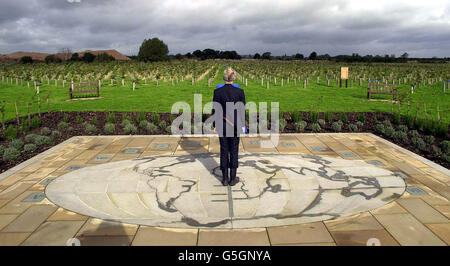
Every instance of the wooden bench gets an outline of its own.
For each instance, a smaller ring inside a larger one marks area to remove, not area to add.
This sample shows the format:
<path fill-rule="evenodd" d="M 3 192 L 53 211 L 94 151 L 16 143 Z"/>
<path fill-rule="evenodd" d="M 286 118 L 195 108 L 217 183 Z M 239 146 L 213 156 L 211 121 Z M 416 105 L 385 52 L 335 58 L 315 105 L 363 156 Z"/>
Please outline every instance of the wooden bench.
<path fill-rule="evenodd" d="M 82 94 L 81 97 L 100 97 L 99 92 L 99 83 L 98 81 L 96 82 L 77 82 L 79 83 L 71 82 L 71 84 L 69 90 L 70 95 L 70 99 L 74 99 L 74 94 Z"/>
<path fill-rule="evenodd" d="M 368 99 L 371 99 L 371 96 L 375 94 L 384 95 L 391 95 L 393 96 L 393 100 L 396 101 L 398 96 L 398 92 L 397 89 L 394 84 L 388 84 L 376 82 L 372 82 L 368 84 L 368 88 L 367 95 Z"/>

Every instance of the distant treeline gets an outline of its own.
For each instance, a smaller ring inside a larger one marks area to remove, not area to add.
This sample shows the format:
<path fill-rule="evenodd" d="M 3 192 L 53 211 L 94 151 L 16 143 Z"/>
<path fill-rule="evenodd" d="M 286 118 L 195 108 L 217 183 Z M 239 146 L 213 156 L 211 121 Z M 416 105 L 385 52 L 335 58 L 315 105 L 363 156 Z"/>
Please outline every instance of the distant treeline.
<path fill-rule="evenodd" d="M 285 61 L 294 60 L 322 60 L 340 62 L 364 62 L 371 63 L 369 62 L 390 63 L 405 63 L 409 61 L 427 62 L 434 63 L 441 63 L 450 62 L 450 58 L 439 58 L 435 57 L 431 58 L 410 58 L 407 52 L 398 57 L 394 55 L 387 55 L 383 56 L 377 55 L 368 55 L 362 56 L 354 52 L 352 55 L 343 55 L 331 56 L 328 54 L 319 55 L 315 52 L 312 52 L 309 56 L 305 56 L 299 53 L 292 55 L 272 56 L 270 52 L 266 52 L 262 54 L 257 53 L 253 55 L 242 56 L 242 58 L 249 58 L 267 60 L 287 60 Z"/>
<path fill-rule="evenodd" d="M 215 59 L 250 59 L 273 60 L 283 60 L 287 61 L 294 60 L 319 60 L 352 63 L 350 62 L 383 63 L 404 63 L 414 61 L 425 63 L 443 63 L 450 62 L 450 58 L 439 58 L 435 57 L 431 58 L 410 58 L 407 52 L 398 57 L 394 55 L 367 55 L 363 56 L 356 53 L 349 55 L 343 55 L 331 56 L 328 54 L 319 55 L 315 52 L 313 52 L 308 56 L 299 53 L 292 55 L 274 56 L 269 52 L 265 52 L 261 54 L 258 53 L 246 55 L 240 55 L 235 51 L 222 51 L 211 49 L 204 49 L 203 51 L 198 50 L 184 54 L 185 55 L 179 53 L 174 55 L 168 55 L 166 59 L 196 59 L 200 60 Z M 139 58 L 136 56 L 127 56 L 134 60 Z"/>
<path fill-rule="evenodd" d="M 115 59 L 113 56 L 109 55 L 106 53 L 102 53 L 98 55 L 95 55 L 91 53 L 87 52 L 81 56 L 77 53 L 73 53 L 70 58 L 67 59 L 67 61 L 77 62 L 79 61 L 89 63 L 96 61 L 97 62 L 104 62 L 115 61 Z M 45 58 L 45 62 L 48 63 L 60 63 L 64 61 L 59 57 L 55 55 L 50 55 Z M 23 64 L 22 60 L 21 61 Z"/>

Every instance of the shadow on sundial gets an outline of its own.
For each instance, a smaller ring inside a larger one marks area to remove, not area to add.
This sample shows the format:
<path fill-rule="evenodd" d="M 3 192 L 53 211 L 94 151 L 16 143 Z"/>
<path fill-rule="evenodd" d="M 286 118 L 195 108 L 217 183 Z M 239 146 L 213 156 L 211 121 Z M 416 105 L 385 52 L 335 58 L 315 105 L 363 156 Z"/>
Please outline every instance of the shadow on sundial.
<path fill-rule="evenodd" d="M 204 169 L 213 169 L 211 173 L 217 180 L 217 185 L 221 185 L 220 180 L 221 182 L 221 171 L 216 171 L 220 166 L 214 158 L 214 157 L 210 155 L 208 149 L 203 146 L 200 141 L 192 140 L 188 140 L 182 139 L 179 143 L 180 148 L 184 151 L 191 155 L 196 157 L 199 162 L 203 165 Z M 220 176 L 216 173 L 220 172 Z M 201 156 L 204 154 L 206 156 Z"/>

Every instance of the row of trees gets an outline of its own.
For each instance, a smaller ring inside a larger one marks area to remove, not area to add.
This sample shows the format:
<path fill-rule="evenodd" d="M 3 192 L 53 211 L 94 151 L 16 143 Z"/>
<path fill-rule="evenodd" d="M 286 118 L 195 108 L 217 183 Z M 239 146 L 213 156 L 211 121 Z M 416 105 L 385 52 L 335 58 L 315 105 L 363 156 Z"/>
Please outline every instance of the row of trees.
<path fill-rule="evenodd" d="M 400 57 L 395 57 L 395 55 L 388 55 L 382 56 L 378 55 L 374 56 L 370 55 L 362 56 L 354 52 L 352 55 L 340 55 L 333 57 L 328 54 L 319 55 L 315 52 L 312 52 L 307 58 L 302 54 L 298 53 L 290 56 L 286 55 L 280 56 L 272 56 L 270 52 L 266 52 L 261 55 L 257 53 L 253 55 L 248 55 L 247 58 L 259 59 L 272 60 L 270 59 L 285 60 L 300 60 L 304 59 L 315 60 L 331 60 L 340 62 L 344 61 L 345 62 L 406 62 L 409 56 L 406 52 Z"/>
<path fill-rule="evenodd" d="M 161 40 L 157 38 L 152 39 L 144 40 L 139 50 L 138 56 L 134 58 L 132 57 L 130 58 L 145 62 L 152 61 L 164 61 L 172 58 L 181 60 L 185 58 L 190 59 L 194 58 L 202 60 L 213 59 L 241 59 L 241 56 L 235 51 L 222 51 L 211 49 L 197 50 L 191 53 L 190 52 L 184 55 L 179 53 L 174 56 L 169 56 L 168 54 L 169 50 L 167 45 Z"/>
<path fill-rule="evenodd" d="M 98 62 L 108 62 L 116 60 L 113 56 L 109 55 L 106 53 L 102 53 L 98 55 L 95 55 L 91 53 L 87 52 L 81 56 L 77 53 L 73 53 L 70 58 L 64 61 L 74 62 L 83 62 L 90 63 L 95 61 Z M 45 62 L 48 63 L 59 63 L 63 62 L 63 59 L 61 57 L 54 55 L 50 55 L 45 58 Z"/>

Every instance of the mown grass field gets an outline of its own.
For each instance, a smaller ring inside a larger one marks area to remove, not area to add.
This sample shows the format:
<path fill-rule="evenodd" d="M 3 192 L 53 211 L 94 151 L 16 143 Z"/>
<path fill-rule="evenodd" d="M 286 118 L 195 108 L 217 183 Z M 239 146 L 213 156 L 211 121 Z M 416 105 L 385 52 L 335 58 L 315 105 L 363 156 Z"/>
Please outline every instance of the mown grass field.
<path fill-rule="evenodd" d="M 60 81 L 56 88 L 52 80 L 49 85 L 44 81 L 40 86 L 41 112 L 47 112 L 46 96 L 50 94 L 49 101 L 50 111 L 119 111 L 170 112 L 173 104 L 179 101 L 184 101 L 193 106 L 194 94 L 202 94 L 204 104 L 211 101 L 216 84 L 222 83 L 223 66 L 220 66 L 219 72 L 210 88 L 206 79 L 201 80 L 192 85 L 190 80 L 179 82 L 174 85 L 169 81 L 164 82 L 160 81 L 158 86 L 150 80 L 146 86 L 142 80 L 138 82 L 133 92 L 131 79 L 126 79 L 126 86 L 121 86 L 120 82 L 116 82 L 113 86 L 109 85 L 109 81 L 105 81 L 100 91 L 101 99 L 79 100 L 69 100 L 68 82 L 64 89 Z M 331 80 L 330 86 L 326 85 L 326 80 L 321 80 L 318 85 L 314 79 L 310 81 L 307 88 L 303 88 L 303 82 L 297 82 L 296 86 L 292 80 L 281 88 L 279 81 L 277 85 L 271 83 L 269 88 L 256 81 L 248 79 L 248 86 L 236 80 L 245 91 L 247 102 L 279 102 L 281 111 L 292 111 L 296 110 L 305 111 L 366 112 L 391 112 L 392 103 L 379 101 L 367 101 L 367 82 L 360 86 L 354 83 L 352 87 L 344 88 L 339 88 L 335 80 Z M 439 106 L 441 122 L 450 123 L 450 90 L 443 94 L 442 83 L 427 86 L 419 85 L 414 94 L 410 94 L 410 85 L 397 85 L 400 94 L 409 95 L 410 114 L 415 115 L 417 106 L 419 109 L 419 117 L 424 118 L 428 115 L 429 119 L 438 120 L 437 107 Z M 27 115 L 27 103 L 33 103 L 29 106 L 32 113 L 36 113 L 38 109 L 36 96 L 32 84 L 29 89 L 24 82 L 23 86 L 0 81 L 0 101 L 6 101 L 5 120 L 12 120 L 15 116 L 15 102 L 17 102 L 19 115 L 23 116 Z M 406 100 L 401 106 L 401 114 L 407 114 L 408 104 Z M 390 96 L 378 96 L 374 98 L 390 99 Z M 393 110 L 398 111 L 397 103 Z"/>

